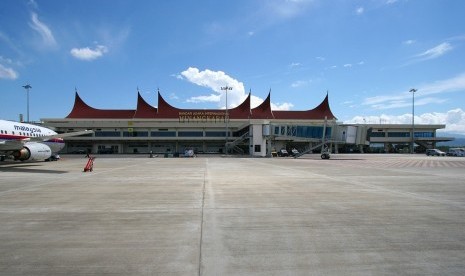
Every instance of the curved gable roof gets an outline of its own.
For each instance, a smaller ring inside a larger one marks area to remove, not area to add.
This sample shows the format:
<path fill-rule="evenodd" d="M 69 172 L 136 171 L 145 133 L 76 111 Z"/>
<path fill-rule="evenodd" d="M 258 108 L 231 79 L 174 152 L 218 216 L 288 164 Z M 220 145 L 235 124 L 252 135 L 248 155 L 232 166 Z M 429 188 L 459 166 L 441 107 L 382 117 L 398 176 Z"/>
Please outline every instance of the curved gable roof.
<path fill-rule="evenodd" d="M 154 107 L 148 104 L 142 97 L 138 91 L 137 110 L 135 111 L 134 118 L 155 118 L 157 114 L 157 108 Z"/>
<path fill-rule="evenodd" d="M 171 106 L 161 95 L 158 91 L 158 108 L 149 105 L 138 92 L 137 106 L 137 110 L 107 110 L 94 108 L 86 104 L 76 91 L 74 105 L 71 111 L 66 118 L 79 119 L 83 118 L 104 119 L 123 119 L 144 118 L 179 119 L 183 112 L 202 114 L 206 112 L 219 113 L 225 113 L 225 109 L 211 109 L 207 110 L 203 109 L 181 109 Z M 315 120 L 332 119 L 336 119 L 331 110 L 329 104 L 328 93 L 323 101 L 314 109 L 303 111 L 272 111 L 271 106 L 271 93 L 269 93 L 266 99 L 258 106 L 252 109 L 250 108 L 251 100 L 250 92 L 246 99 L 238 106 L 228 110 L 230 119 L 275 119 L 298 120 Z"/>
<path fill-rule="evenodd" d="M 325 117 L 328 119 L 337 119 L 333 114 L 330 108 L 329 104 L 328 93 L 323 101 L 315 108 L 310 110 L 304 111 L 274 111 L 275 119 L 325 119 Z"/>
<path fill-rule="evenodd" d="M 228 114 L 231 119 L 247 119 L 249 118 L 251 113 L 250 104 L 251 100 L 250 99 L 251 97 L 250 92 L 249 95 L 247 97 L 241 104 L 234 108 L 228 110 Z"/>
<path fill-rule="evenodd" d="M 273 113 L 271 109 L 271 93 L 270 91 L 267 97 L 264 101 L 263 103 L 256 107 L 251 110 L 251 118 L 254 119 L 273 119 L 274 117 Z"/>
<path fill-rule="evenodd" d="M 158 94 L 158 100 L 157 117 L 160 118 L 178 118 L 180 109 L 174 107 L 167 103 L 163 97 L 161 95 L 159 91 Z"/>
<path fill-rule="evenodd" d="M 101 119 L 108 118 L 123 118 L 121 119 L 131 118 L 134 116 L 135 110 L 107 110 L 97 109 L 90 106 L 85 103 L 80 97 L 76 91 L 75 94 L 75 100 L 73 108 L 69 115 L 65 118 L 103 118 Z"/>

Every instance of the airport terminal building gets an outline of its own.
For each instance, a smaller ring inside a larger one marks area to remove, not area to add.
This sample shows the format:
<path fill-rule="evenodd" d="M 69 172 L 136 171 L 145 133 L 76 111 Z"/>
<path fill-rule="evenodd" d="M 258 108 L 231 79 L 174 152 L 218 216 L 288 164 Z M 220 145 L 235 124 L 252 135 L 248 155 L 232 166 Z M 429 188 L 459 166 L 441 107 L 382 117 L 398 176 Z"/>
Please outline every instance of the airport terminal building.
<path fill-rule="evenodd" d="M 251 108 L 251 94 L 236 108 L 226 109 L 181 109 L 171 106 L 158 91 L 158 107 L 150 106 L 138 92 L 136 109 L 120 110 L 98 109 L 87 105 L 76 91 L 74 106 L 68 115 L 62 119 L 42 119 L 44 125 L 54 128 L 58 133 L 92 129 L 95 133 L 85 136 L 67 138 L 63 153 L 79 153 L 83 152 L 98 153 L 150 153 L 176 156 L 186 150 L 193 150 L 197 153 L 229 153 L 265 157 L 283 148 L 289 150 L 294 148 L 300 151 L 313 150 L 319 151 L 324 144 L 333 152 L 359 151 L 364 152 L 377 148 L 384 152 L 397 152 L 406 148 L 413 142 L 421 148 L 433 148 L 437 142 L 453 140 L 450 138 L 436 137 L 437 129 L 445 128 L 446 125 L 409 125 L 367 124 L 340 124 L 330 109 L 328 94 L 316 108 L 302 111 L 281 111 L 271 109 L 271 94 L 257 107 Z"/>

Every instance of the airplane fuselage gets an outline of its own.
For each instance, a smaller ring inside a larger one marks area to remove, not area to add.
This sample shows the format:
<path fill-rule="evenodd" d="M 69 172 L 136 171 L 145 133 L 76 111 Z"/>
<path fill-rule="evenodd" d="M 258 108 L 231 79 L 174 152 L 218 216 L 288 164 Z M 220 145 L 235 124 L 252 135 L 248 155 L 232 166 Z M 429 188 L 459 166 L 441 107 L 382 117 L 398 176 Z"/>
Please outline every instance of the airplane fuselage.
<path fill-rule="evenodd" d="M 4 120 L 0 120 L 0 153 L 11 154 L 15 156 L 22 156 L 25 152 L 23 151 L 29 151 L 29 155 L 33 157 L 35 155 L 42 157 L 43 156 L 49 156 L 61 150 L 65 145 L 62 138 L 53 138 L 53 136 L 58 134 L 50 129 L 36 125 Z"/>

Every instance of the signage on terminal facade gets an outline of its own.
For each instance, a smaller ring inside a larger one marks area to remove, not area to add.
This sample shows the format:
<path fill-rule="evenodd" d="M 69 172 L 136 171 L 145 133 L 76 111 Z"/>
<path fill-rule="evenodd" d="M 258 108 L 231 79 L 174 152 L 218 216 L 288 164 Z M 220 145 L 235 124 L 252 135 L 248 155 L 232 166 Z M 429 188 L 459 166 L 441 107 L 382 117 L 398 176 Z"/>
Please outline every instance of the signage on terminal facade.
<path fill-rule="evenodd" d="M 226 121 L 226 117 L 224 112 L 206 111 L 181 111 L 183 112 L 179 112 L 179 121 L 182 122 L 208 122 L 213 123 L 211 122 L 217 123 Z"/>

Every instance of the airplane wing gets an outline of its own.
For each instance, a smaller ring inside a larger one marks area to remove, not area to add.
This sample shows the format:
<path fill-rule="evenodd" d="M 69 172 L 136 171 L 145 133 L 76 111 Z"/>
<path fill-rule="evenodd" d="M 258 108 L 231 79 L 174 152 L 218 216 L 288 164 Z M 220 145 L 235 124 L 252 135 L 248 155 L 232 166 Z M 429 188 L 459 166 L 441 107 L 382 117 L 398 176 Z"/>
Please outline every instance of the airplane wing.
<path fill-rule="evenodd" d="M 23 140 L 29 141 L 33 141 L 37 142 L 46 141 L 52 139 L 70 137 L 77 136 L 86 134 L 90 134 L 94 132 L 93 130 L 86 130 L 82 131 L 72 132 L 58 134 L 46 136 L 38 137 L 31 137 Z"/>
<path fill-rule="evenodd" d="M 76 136 L 93 133 L 95 131 L 89 130 L 84 130 L 86 131 L 81 131 L 65 133 L 46 136 L 36 137 L 30 137 L 22 139 L 10 140 L 1 140 L 0 143 L 0 152 L 6 152 L 10 151 L 19 150 L 23 148 L 25 143 L 30 142 L 44 142 L 52 139 Z"/>

